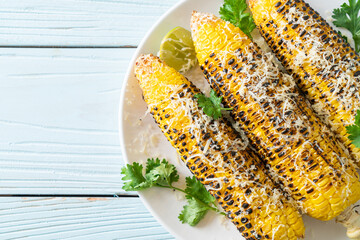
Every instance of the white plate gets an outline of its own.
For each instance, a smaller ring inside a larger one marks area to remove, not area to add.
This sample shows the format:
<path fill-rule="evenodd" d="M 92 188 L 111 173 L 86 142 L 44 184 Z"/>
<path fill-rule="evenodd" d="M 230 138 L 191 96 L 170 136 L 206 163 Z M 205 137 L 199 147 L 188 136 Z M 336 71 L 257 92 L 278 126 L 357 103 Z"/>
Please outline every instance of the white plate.
<path fill-rule="evenodd" d="M 142 53 L 151 53 L 155 54 L 159 51 L 159 47 L 162 37 L 170 30 L 177 26 L 181 26 L 185 28 L 189 29 L 190 16 L 193 10 L 204 12 L 210 12 L 217 15 L 219 8 L 223 1 L 219 0 L 188 0 L 179 3 L 165 14 L 149 32 L 144 39 L 138 48 L 129 66 L 121 97 L 120 110 L 120 136 L 124 159 L 127 163 L 131 163 L 135 161 L 146 161 L 147 158 L 158 157 L 165 158 L 175 165 L 180 172 L 181 180 L 191 174 L 179 159 L 174 149 L 162 134 L 160 130 L 149 115 L 145 115 L 146 109 L 146 105 L 142 98 L 141 91 L 134 76 L 133 67 L 135 59 Z M 172 234 L 178 239 L 216 240 L 229 239 L 243 239 L 231 222 L 213 213 L 209 213 L 196 227 L 191 227 L 185 224 L 181 224 L 177 217 L 185 202 L 181 199 L 181 195 L 164 189 L 153 188 L 139 193 L 140 197 L 149 210 L 160 223 Z M 341 225 L 334 222 L 323 222 L 312 219 L 308 217 L 304 217 L 306 228 L 306 240 L 339 240 L 346 239 L 346 231 Z M 344 0 L 307 0 L 323 17 L 328 18 L 331 14 L 331 10 L 341 5 Z M 204 81 L 201 79 L 189 79 L 193 81 Z M 183 185 L 182 181 L 179 185 Z"/>

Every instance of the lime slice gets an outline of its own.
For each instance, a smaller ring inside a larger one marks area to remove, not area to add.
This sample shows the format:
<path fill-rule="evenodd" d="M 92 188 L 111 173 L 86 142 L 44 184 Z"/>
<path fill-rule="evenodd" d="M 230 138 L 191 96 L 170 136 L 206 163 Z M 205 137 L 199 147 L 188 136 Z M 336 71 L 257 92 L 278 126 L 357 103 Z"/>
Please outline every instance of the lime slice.
<path fill-rule="evenodd" d="M 163 39 L 160 46 L 160 50 L 159 55 L 160 59 L 164 61 L 168 65 L 172 67 L 181 73 L 184 73 L 191 69 L 197 62 L 195 50 L 190 31 L 187 30 L 181 27 L 176 27 L 168 33 Z"/>

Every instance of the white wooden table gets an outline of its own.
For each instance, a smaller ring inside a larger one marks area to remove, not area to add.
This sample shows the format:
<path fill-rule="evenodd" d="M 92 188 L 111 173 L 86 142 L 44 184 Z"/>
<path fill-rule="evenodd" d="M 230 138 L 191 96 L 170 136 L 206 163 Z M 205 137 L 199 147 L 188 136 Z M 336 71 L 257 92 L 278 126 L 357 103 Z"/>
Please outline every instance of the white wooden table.
<path fill-rule="evenodd" d="M 134 192 L 131 194 L 123 192 L 120 172 L 123 162 L 118 139 L 118 112 L 120 93 L 126 69 L 131 57 L 140 41 L 151 26 L 160 16 L 179 0 L 0 0 L 0 168 L 0 239 L 67 239 L 174 239 L 148 212 Z"/>

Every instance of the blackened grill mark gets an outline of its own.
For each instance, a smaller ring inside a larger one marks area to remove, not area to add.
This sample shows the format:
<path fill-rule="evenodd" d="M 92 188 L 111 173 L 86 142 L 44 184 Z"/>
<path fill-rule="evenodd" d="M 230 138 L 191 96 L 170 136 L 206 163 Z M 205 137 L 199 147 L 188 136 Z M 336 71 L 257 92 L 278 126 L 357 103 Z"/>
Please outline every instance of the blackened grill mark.
<path fill-rule="evenodd" d="M 284 4 L 282 7 L 278 8 L 277 12 L 280 13 L 285 9 L 285 8 Z"/>
<path fill-rule="evenodd" d="M 308 129 L 305 127 L 301 129 L 300 132 L 301 133 L 303 133 Z"/>
<path fill-rule="evenodd" d="M 232 200 L 226 203 L 226 204 L 230 206 L 231 205 L 234 203 L 234 200 Z"/>
<path fill-rule="evenodd" d="M 313 188 L 307 191 L 308 195 L 309 194 L 313 192 L 315 190 Z"/>
<path fill-rule="evenodd" d="M 248 223 L 244 226 L 249 229 L 250 228 L 252 227 L 252 224 L 250 223 Z"/>
<path fill-rule="evenodd" d="M 206 140 L 210 138 L 210 133 L 206 133 L 203 137 L 204 140 Z"/>
<path fill-rule="evenodd" d="M 311 171 L 317 167 L 318 165 L 318 163 L 314 165 L 309 168 L 309 171 Z"/>
<path fill-rule="evenodd" d="M 243 223 L 247 223 L 248 221 L 248 219 L 244 217 L 243 219 L 242 217 L 240 221 Z"/>
<path fill-rule="evenodd" d="M 231 200 L 229 199 L 233 196 L 230 194 L 228 195 L 224 198 L 224 202 L 225 201 Z"/>

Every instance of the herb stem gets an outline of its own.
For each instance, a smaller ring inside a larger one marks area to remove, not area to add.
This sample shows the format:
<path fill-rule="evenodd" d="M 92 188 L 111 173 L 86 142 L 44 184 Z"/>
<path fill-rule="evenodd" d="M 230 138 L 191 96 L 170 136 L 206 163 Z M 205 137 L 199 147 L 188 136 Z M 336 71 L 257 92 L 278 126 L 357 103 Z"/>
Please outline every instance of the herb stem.
<path fill-rule="evenodd" d="M 185 190 L 175 187 L 171 185 L 167 186 L 158 184 L 155 185 L 158 187 L 165 188 L 179 191 L 194 198 L 195 199 L 200 203 L 203 205 L 207 206 L 208 207 L 212 210 L 225 216 L 226 214 L 218 209 L 214 207 L 213 207 L 199 199 L 195 196 L 186 192 Z"/>

